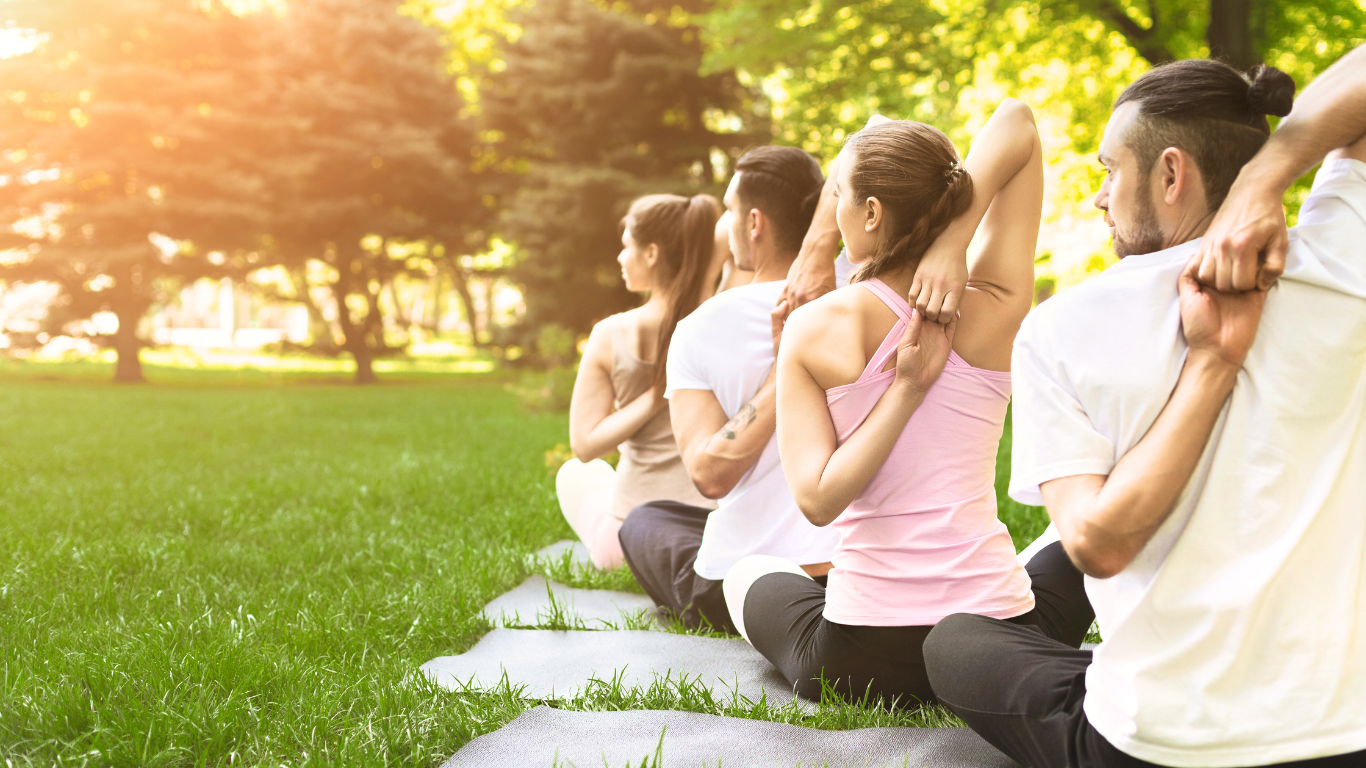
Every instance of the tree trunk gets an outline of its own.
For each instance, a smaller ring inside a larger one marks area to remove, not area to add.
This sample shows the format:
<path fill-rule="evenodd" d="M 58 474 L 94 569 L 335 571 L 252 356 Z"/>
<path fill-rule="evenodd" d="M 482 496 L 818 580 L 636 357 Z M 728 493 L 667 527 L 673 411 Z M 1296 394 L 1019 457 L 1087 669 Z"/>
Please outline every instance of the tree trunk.
<path fill-rule="evenodd" d="M 467 277 L 461 271 L 458 265 L 452 264 L 453 283 L 462 304 L 470 330 L 471 344 L 476 348 L 481 348 L 485 345 L 480 341 L 478 332 L 479 326 L 472 294 L 470 290 Z"/>
<path fill-rule="evenodd" d="M 309 284 L 307 280 L 305 268 L 297 268 L 289 271 L 290 279 L 293 284 L 296 300 L 304 305 L 309 317 L 310 331 L 313 338 L 313 345 L 334 351 L 337 347 L 335 336 L 336 332 L 323 314 L 321 309 L 312 297 Z"/>
<path fill-rule="evenodd" d="M 372 384 L 378 381 L 373 369 L 374 355 L 362 338 L 350 349 L 356 364 L 354 383 L 359 384 Z"/>
<path fill-rule="evenodd" d="M 1211 58 L 1221 59 L 1241 70 L 1247 70 L 1260 63 L 1260 57 L 1255 49 L 1252 25 L 1253 0 L 1210 0 L 1210 19 L 1206 34 Z"/>
<path fill-rule="evenodd" d="M 123 383 L 141 383 L 145 382 L 139 355 L 142 344 L 136 334 L 136 326 L 142 314 L 130 317 L 131 313 L 121 313 L 116 313 L 118 320 L 118 328 L 114 335 L 113 346 L 116 351 L 116 365 L 113 381 Z"/>
<path fill-rule="evenodd" d="M 358 323 L 353 320 L 345 299 L 350 293 L 354 278 L 350 259 L 342 259 L 337 266 L 338 281 L 330 288 L 336 305 L 337 317 L 343 337 L 342 346 L 355 359 L 356 367 L 353 381 L 357 384 L 369 384 L 377 381 L 373 368 L 374 352 L 370 347 L 366 332 L 367 318 Z"/>

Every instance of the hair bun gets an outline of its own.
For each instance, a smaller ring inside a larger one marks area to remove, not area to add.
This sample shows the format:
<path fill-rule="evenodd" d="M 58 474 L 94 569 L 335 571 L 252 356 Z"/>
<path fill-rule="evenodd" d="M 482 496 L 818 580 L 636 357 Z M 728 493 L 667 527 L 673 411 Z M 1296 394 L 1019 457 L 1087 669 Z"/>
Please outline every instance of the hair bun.
<path fill-rule="evenodd" d="M 1293 105 L 1296 84 L 1291 76 L 1276 68 L 1262 65 L 1253 74 L 1253 80 L 1248 90 L 1249 105 L 1260 114 L 1268 114 L 1283 117 L 1290 113 Z"/>

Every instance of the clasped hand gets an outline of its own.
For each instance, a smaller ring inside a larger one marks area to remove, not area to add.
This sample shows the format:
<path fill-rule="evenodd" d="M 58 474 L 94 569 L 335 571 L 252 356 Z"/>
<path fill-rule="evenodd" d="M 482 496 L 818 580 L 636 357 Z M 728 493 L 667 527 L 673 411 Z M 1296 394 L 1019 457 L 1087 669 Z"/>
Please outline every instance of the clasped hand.
<path fill-rule="evenodd" d="M 950 317 L 947 323 L 936 323 L 927 321 L 922 313 L 914 309 L 897 349 L 895 383 L 908 389 L 917 396 L 923 397 L 941 374 L 951 351 L 958 320 L 957 315 Z"/>
<path fill-rule="evenodd" d="M 1195 254 L 1188 263 L 1179 280 L 1179 297 L 1182 326 L 1192 359 L 1215 363 L 1235 370 L 1241 367 L 1255 339 L 1267 291 L 1257 289 L 1242 291 L 1221 291 L 1203 284 L 1199 278 L 1202 261 L 1200 254 Z"/>

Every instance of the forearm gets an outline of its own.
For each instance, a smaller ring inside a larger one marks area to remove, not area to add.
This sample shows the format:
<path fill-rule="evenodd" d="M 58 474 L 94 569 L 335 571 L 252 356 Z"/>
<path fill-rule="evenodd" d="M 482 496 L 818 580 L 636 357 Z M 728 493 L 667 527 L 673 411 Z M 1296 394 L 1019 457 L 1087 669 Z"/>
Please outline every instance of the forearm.
<path fill-rule="evenodd" d="M 1123 571 L 1167 518 L 1192 475 L 1222 409 L 1234 385 L 1238 369 L 1232 365 L 1193 353 L 1186 361 L 1173 394 L 1147 434 L 1117 464 L 1095 493 L 1055 518 L 1069 555 L 1084 573 L 1105 579 Z"/>
<path fill-rule="evenodd" d="M 789 481 L 794 491 L 794 499 L 808 520 L 815 525 L 824 526 L 834 521 L 864 489 L 883 465 L 910 418 L 924 399 L 924 395 L 897 381 L 881 398 L 865 420 L 843 445 L 828 453 L 817 447 L 825 456 L 793 462 L 796 469 Z"/>
<path fill-rule="evenodd" d="M 571 448 L 576 458 L 582 461 L 589 461 L 609 455 L 653 418 L 661 406 L 652 389 L 621 408 L 607 415 L 590 428 L 571 432 Z"/>
<path fill-rule="evenodd" d="M 1239 177 L 1240 182 L 1261 184 L 1282 194 L 1296 180 L 1333 150 L 1353 143 L 1366 136 L 1366 46 L 1359 46 L 1342 58 L 1317 78 L 1301 93 L 1292 110 L 1255 158 L 1245 166 Z"/>
<path fill-rule="evenodd" d="M 726 496 L 753 466 L 766 447 L 776 428 L 776 376 L 771 375 L 754 397 L 744 405 L 718 430 L 705 441 L 699 449 L 684 458 L 689 474 L 698 490 L 708 498 L 716 499 Z"/>
<path fill-rule="evenodd" d="M 841 238 L 836 218 L 837 200 L 835 194 L 839 157 L 831 165 L 829 174 L 824 185 L 810 226 L 804 238 L 798 255 L 789 272 L 790 279 L 795 280 L 806 277 L 809 282 L 828 281 L 832 288 L 834 283 L 834 260 L 838 255 Z"/>

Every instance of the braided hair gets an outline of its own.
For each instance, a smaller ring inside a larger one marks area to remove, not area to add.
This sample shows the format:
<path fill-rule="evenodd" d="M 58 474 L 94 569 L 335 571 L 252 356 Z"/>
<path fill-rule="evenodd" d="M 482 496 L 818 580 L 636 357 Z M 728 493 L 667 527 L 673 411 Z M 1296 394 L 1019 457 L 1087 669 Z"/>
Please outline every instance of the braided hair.
<path fill-rule="evenodd" d="M 973 182 L 947 135 L 929 125 L 911 121 L 893 121 L 864 129 L 849 138 L 848 147 L 852 150 L 850 184 L 855 205 L 862 205 L 869 198 L 877 198 L 885 211 L 888 227 L 874 255 L 860 266 L 850 278 L 851 282 L 875 278 L 882 274 L 916 264 L 929 247 L 951 222 L 969 209 L 973 199 Z"/>

